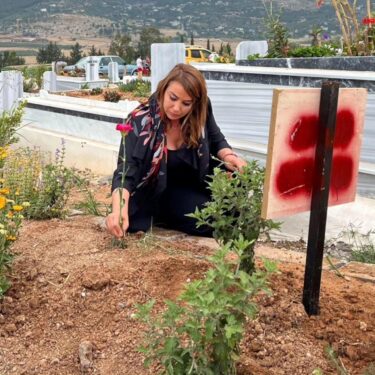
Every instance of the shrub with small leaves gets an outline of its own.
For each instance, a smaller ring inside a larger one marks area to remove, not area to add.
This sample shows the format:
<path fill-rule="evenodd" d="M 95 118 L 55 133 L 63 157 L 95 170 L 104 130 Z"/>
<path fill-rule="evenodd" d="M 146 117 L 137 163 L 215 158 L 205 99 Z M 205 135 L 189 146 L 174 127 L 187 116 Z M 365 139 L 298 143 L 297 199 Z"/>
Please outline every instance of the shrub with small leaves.
<path fill-rule="evenodd" d="M 239 344 L 242 338 L 246 318 L 254 319 L 257 313 L 257 306 L 253 300 L 256 295 L 261 292 L 269 292 L 267 285 L 267 276 L 276 270 L 275 264 L 265 261 L 264 265 L 265 271 L 257 271 L 250 275 L 240 270 L 240 262 L 250 244 L 241 235 L 238 239 L 221 247 L 210 259 L 213 267 L 209 269 L 202 280 L 197 280 L 187 284 L 186 289 L 176 302 L 166 301 L 167 310 L 159 317 L 153 318 L 151 312 L 156 301 L 152 300 L 143 305 L 138 305 L 137 317 L 147 324 L 148 328 L 144 345 L 140 350 L 146 355 L 145 365 L 148 366 L 156 360 L 163 369 L 163 374 L 176 375 L 190 374 L 199 375 L 229 375 L 236 374 L 236 362 L 239 358 Z M 227 260 L 232 251 L 234 255 L 232 263 Z"/>
<path fill-rule="evenodd" d="M 104 96 L 104 100 L 110 102 L 117 102 L 121 99 L 121 95 L 116 91 L 112 90 L 107 90 L 109 91 L 105 91 Z"/>
<path fill-rule="evenodd" d="M 279 224 L 269 220 L 261 219 L 261 209 L 263 196 L 264 168 L 260 167 L 257 161 L 253 160 L 246 165 L 240 172 L 234 172 L 230 177 L 224 169 L 216 168 L 214 171 L 214 176 L 208 185 L 211 192 L 211 201 L 207 203 L 205 207 L 188 216 L 197 219 L 197 226 L 207 225 L 213 228 L 213 234 L 215 239 L 219 242 L 228 243 L 242 235 L 245 239 L 249 241 L 249 247 L 246 251 L 242 266 L 244 270 L 250 273 L 254 270 L 254 246 L 260 234 L 267 234 L 270 230 L 279 228 Z"/>
<path fill-rule="evenodd" d="M 136 79 L 129 82 L 125 84 L 120 84 L 119 86 L 119 90 L 123 92 L 133 92 L 135 96 L 142 97 L 146 97 L 150 96 L 151 92 L 151 85 L 150 81 L 140 80 Z"/>
<path fill-rule="evenodd" d="M 100 95 L 103 91 L 103 89 L 99 87 L 96 87 L 92 89 L 91 88 L 90 95 Z"/>

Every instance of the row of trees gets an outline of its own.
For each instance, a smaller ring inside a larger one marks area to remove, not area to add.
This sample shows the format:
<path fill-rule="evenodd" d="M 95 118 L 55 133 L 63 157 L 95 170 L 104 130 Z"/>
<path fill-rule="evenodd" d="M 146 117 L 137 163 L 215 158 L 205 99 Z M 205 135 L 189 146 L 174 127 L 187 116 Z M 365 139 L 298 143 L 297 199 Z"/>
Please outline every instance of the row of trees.
<path fill-rule="evenodd" d="M 14 65 L 24 65 L 25 63 L 25 59 L 17 56 L 15 51 L 4 51 L 2 54 L 0 51 L 0 70 L 5 67 L 7 66 Z"/>
<path fill-rule="evenodd" d="M 108 54 L 120 56 L 124 59 L 126 63 L 133 63 L 140 54 L 143 57 L 150 56 L 150 52 L 151 44 L 158 43 L 170 42 L 172 38 L 164 37 L 163 35 L 158 29 L 151 27 L 143 29 L 140 34 L 138 42 L 134 43 L 128 34 L 117 34 L 111 42 L 109 47 Z M 74 64 L 82 57 L 86 56 L 83 52 L 82 46 L 77 42 L 71 49 L 69 56 L 64 55 L 61 48 L 54 42 L 50 42 L 47 46 L 39 49 L 36 58 L 38 63 L 49 63 L 53 61 L 63 60 L 70 64 Z M 87 55 L 89 56 L 106 54 L 92 46 Z"/>

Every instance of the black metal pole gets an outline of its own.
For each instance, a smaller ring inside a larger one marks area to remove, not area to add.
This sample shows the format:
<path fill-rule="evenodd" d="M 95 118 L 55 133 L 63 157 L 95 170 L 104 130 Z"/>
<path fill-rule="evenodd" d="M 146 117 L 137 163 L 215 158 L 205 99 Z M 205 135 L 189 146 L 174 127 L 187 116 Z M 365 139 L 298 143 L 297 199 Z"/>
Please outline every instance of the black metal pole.
<path fill-rule="evenodd" d="M 322 83 L 319 114 L 318 135 L 315 157 L 315 166 L 312 192 L 312 196 L 307 251 L 303 295 L 303 304 L 308 315 L 319 315 L 319 300 L 321 279 L 327 214 L 331 170 L 334 138 L 336 125 L 336 118 L 339 88 L 338 82 L 327 82 Z"/>

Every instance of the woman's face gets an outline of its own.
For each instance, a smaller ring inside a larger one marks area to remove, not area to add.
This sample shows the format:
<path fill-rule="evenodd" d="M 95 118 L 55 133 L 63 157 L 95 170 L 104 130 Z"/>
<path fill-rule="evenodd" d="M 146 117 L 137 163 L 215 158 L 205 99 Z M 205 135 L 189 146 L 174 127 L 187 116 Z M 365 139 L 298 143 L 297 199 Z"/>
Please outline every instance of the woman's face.
<path fill-rule="evenodd" d="M 172 81 L 168 86 L 165 92 L 163 100 L 164 111 L 169 120 L 178 120 L 184 117 L 192 110 L 193 104 L 193 99 L 186 92 L 182 85 L 176 81 Z"/>

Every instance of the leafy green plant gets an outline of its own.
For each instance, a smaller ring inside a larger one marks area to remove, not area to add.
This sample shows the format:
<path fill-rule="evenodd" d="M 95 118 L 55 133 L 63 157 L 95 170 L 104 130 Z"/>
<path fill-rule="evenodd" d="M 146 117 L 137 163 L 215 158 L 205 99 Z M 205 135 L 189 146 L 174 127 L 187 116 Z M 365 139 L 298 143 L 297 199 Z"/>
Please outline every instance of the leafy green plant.
<path fill-rule="evenodd" d="M 121 95 L 116 91 L 111 90 L 109 91 L 105 91 L 104 96 L 104 100 L 110 102 L 117 102 L 121 99 Z"/>
<path fill-rule="evenodd" d="M 289 32 L 285 25 L 280 21 L 281 15 L 279 14 L 274 14 L 272 7 L 272 1 L 271 3 L 270 9 L 266 9 L 267 16 L 265 20 L 266 35 L 268 42 L 268 52 L 267 57 L 272 58 L 276 58 L 285 57 L 288 55 L 289 47 Z"/>
<path fill-rule="evenodd" d="M 326 356 L 339 375 L 349 375 L 348 371 L 345 367 L 341 359 L 340 358 L 331 346 L 327 346 L 324 350 Z"/>
<path fill-rule="evenodd" d="M 58 217 L 64 217 L 66 212 L 65 207 L 70 192 L 75 182 L 75 175 L 72 170 L 64 166 L 65 150 L 65 145 L 63 141 L 61 150 L 56 150 L 55 161 L 49 161 L 46 154 L 37 149 L 20 148 L 13 152 L 7 161 L 4 167 L 4 183 L 11 192 L 9 196 L 13 199 L 21 199 L 30 203 L 30 207 L 25 212 L 26 217 L 36 219 L 46 219 Z"/>
<path fill-rule="evenodd" d="M 29 82 L 29 86 L 35 82 L 38 88 L 42 87 L 43 76 L 44 72 L 49 71 L 52 69 L 50 65 L 37 65 L 39 66 L 31 67 L 25 67 L 22 69 L 22 73 L 25 81 Z"/>
<path fill-rule="evenodd" d="M 133 80 L 125 84 L 120 84 L 119 86 L 119 90 L 123 92 L 133 92 L 135 96 L 142 97 L 147 97 L 150 95 L 151 91 L 151 84 L 149 81 L 141 80 Z"/>
<path fill-rule="evenodd" d="M 260 167 L 257 161 L 253 160 L 246 165 L 241 172 L 235 172 L 229 177 L 225 170 L 218 168 L 215 169 L 213 178 L 208 184 L 211 192 L 212 200 L 201 210 L 197 209 L 194 213 L 189 215 L 197 220 L 197 226 L 208 225 L 213 229 L 213 236 L 219 242 L 227 243 L 242 236 L 249 241 L 242 264 L 242 268 L 250 273 L 254 270 L 254 249 L 255 243 L 261 233 L 267 234 L 270 230 L 279 228 L 279 224 L 269 220 L 265 220 L 261 218 L 261 208 L 263 195 L 264 169 Z"/>
<path fill-rule="evenodd" d="M 260 58 L 260 57 L 259 53 L 256 54 L 248 55 L 247 58 L 248 61 L 254 61 Z"/>
<path fill-rule="evenodd" d="M 82 84 L 80 88 L 82 90 L 88 90 L 90 87 L 89 83 L 87 82 L 83 84 Z"/>
<path fill-rule="evenodd" d="M 18 141 L 18 137 L 16 135 L 17 130 L 19 129 L 26 104 L 26 102 L 23 102 L 10 112 L 4 110 L 0 116 L 0 153 L 8 146 Z"/>
<path fill-rule="evenodd" d="M 253 319 L 257 312 L 257 306 L 253 300 L 254 296 L 261 292 L 269 292 L 267 285 L 267 276 L 276 270 L 275 264 L 265 261 L 264 265 L 265 271 L 257 271 L 250 275 L 240 270 L 240 263 L 250 243 L 240 235 L 239 239 L 222 246 L 210 259 L 213 267 L 209 269 L 202 280 L 196 280 L 187 285 L 185 290 L 176 302 L 166 301 L 167 310 L 159 317 L 153 318 L 151 312 L 156 301 L 152 300 L 143 305 L 138 305 L 137 317 L 147 324 L 148 328 L 144 345 L 141 350 L 146 356 L 145 365 L 149 366 L 153 361 L 158 361 L 163 369 L 163 374 L 226 375 L 236 374 L 236 362 L 239 358 L 239 344 L 243 335 L 244 327 L 247 318 Z M 234 252 L 233 263 L 226 261 L 230 252 Z"/>
<path fill-rule="evenodd" d="M 317 57 L 334 56 L 337 54 L 337 50 L 332 47 L 328 45 L 324 45 L 320 46 L 314 46 L 298 47 L 291 50 L 288 55 L 291 57 Z"/>
<path fill-rule="evenodd" d="M 91 88 L 90 95 L 100 95 L 103 91 L 103 89 L 99 87 L 96 87 L 92 89 Z"/>

